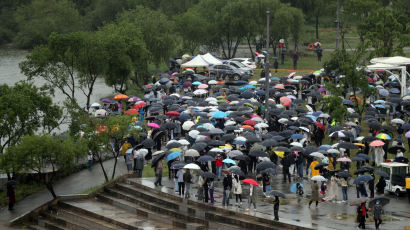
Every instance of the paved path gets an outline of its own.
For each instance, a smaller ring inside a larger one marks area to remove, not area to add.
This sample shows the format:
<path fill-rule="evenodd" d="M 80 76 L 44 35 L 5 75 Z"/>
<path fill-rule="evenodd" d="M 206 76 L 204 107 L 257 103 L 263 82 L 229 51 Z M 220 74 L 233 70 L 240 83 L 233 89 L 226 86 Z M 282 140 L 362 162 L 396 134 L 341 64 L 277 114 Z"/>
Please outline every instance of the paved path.
<path fill-rule="evenodd" d="M 54 187 L 57 195 L 81 194 L 84 191 L 90 188 L 104 183 L 105 179 L 99 164 L 94 164 L 92 171 L 85 169 L 69 176 L 57 182 Z M 0 209 L 0 229 L 4 230 L 13 229 L 8 227 L 9 221 L 30 211 L 53 199 L 53 198 L 48 190 L 44 189 L 33 194 L 27 197 L 23 200 L 17 203 L 14 210 L 10 212 L 6 207 Z M 126 167 L 123 158 L 119 158 L 116 170 L 116 176 L 126 174 Z M 104 162 L 105 169 L 110 178 L 113 167 L 114 159 L 111 159 Z"/>

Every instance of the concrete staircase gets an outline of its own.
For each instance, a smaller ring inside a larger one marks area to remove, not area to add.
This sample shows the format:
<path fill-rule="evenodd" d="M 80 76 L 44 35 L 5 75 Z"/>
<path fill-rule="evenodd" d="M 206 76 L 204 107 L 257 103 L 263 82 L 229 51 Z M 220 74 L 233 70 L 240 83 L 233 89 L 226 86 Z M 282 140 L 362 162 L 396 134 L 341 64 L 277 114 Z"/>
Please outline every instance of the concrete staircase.
<path fill-rule="evenodd" d="M 183 199 L 160 189 L 146 186 L 137 179 L 132 178 L 130 179 L 124 179 L 105 187 L 93 197 L 76 199 L 60 200 L 55 204 L 48 207 L 39 212 L 38 218 L 31 218 L 31 222 L 29 222 L 29 228 L 34 229 L 46 229 L 59 230 L 72 229 L 76 230 L 95 229 L 107 230 L 122 229 L 138 230 L 159 229 L 186 229 L 190 230 L 211 229 L 231 229 L 235 230 L 244 229 L 307 229 L 302 227 L 276 222 L 270 219 L 257 216 L 253 216 L 227 209 L 224 209 L 187 199 Z"/>

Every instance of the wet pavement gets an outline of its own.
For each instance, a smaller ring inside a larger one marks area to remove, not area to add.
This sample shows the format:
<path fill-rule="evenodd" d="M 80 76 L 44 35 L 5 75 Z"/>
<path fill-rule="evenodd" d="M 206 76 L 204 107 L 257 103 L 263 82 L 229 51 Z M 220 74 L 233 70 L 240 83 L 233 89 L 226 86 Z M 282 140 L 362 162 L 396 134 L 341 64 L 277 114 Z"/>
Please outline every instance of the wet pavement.
<path fill-rule="evenodd" d="M 272 190 L 279 190 L 283 192 L 287 195 L 287 199 L 281 199 L 280 211 L 279 212 L 280 222 L 309 227 L 316 229 L 356 229 L 357 223 L 355 223 L 356 215 L 356 207 L 340 201 L 342 197 L 341 187 L 339 187 L 338 201 L 334 202 L 324 201 L 326 202 L 319 202 L 317 209 L 313 203 L 310 208 L 308 207 L 309 197 L 311 193 L 310 185 L 310 181 L 306 180 L 296 181 L 305 184 L 304 197 L 299 204 L 295 195 L 290 192 L 290 186 L 295 182 L 292 177 L 292 183 L 282 183 L 282 174 L 271 179 Z M 385 195 L 390 198 L 390 204 L 384 207 L 385 212 L 381 229 L 406 229 L 406 226 L 410 226 L 410 205 L 407 201 L 407 197 L 397 197 L 390 195 Z M 251 211 L 245 211 L 248 208 L 247 197 L 249 186 L 242 184 L 243 196 L 244 196 L 242 206 L 239 207 L 235 205 L 235 195 L 230 200 L 230 204 L 229 209 L 243 213 L 259 216 L 273 220 L 273 205 L 268 203 L 268 199 L 263 194 L 260 187 L 257 192 L 258 195 L 257 208 L 255 213 L 251 207 Z M 214 206 L 222 207 L 222 181 L 216 181 L 214 194 L 215 198 L 215 202 Z M 163 179 L 163 187 L 156 187 L 164 192 L 177 195 L 174 191 L 174 181 L 169 181 L 167 177 Z M 128 179 L 137 181 L 149 187 L 155 187 L 153 183 L 154 178 L 145 178 L 143 179 Z M 350 186 L 348 190 L 348 195 L 349 201 L 356 199 L 356 191 L 355 187 Z M 192 184 L 190 191 L 190 199 L 197 201 L 196 194 L 198 185 Z M 366 229 L 375 229 L 374 223 L 372 219 L 368 218 L 366 224 Z"/>
<path fill-rule="evenodd" d="M 103 184 L 105 180 L 101 168 L 99 164 L 94 164 L 92 171 L 85 169 L 60 180 L 55 184 L 54 188 L 57 195 L 63 195 L 80 194 L 84 191 L 90 188 Z M 8 211 L 7 207 L 0 208 L 0 229 L 3 230 L 13 229 L 8 226 L 9 222 L 10 221 L 22 215 L 31 211 L 45 203 L 53 199 L 53 198 L 48 190 L 44 189 L 35 193 L 16 203 L 13 211 Z M 116 169 L 116 176 L 122 175 L 126 173 L 126 167 L 123 159 L 121 157 L 118 161 Z M 114 160 L 112 159 L 104 162 L 104 166 L 109 176 L 111 176 Z"/>

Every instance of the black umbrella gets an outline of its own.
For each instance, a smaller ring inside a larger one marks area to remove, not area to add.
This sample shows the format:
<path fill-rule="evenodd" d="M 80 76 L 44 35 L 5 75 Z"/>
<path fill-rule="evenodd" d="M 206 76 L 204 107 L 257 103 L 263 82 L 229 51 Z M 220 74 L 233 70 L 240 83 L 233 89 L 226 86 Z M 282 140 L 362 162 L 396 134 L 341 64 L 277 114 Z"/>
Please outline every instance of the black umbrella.
<path fill-rule="evenodd" d="M 5 183 L 6 187 L 17 185 L 16 184 L 18 183 L 14 180 L 9 180 Z"/>
<path fill-rule="evenodd" d="M 338 148 L 350 149 L 354 149 L 358 148 L 357 146 L 350 142 L 342 142 L 338 144 Z"/>
<path fill-rule="evenodd" d="M 369 156 L 365 154 L 361 153 L 356 156 L 362 158 L 365 160 L 370 160 L 371 159 L 370 156 Z"/>
<path fill-rule="evenodd" d="M 204 162 L 213 161 L 215 160 L 212 156 L 206 155 L 204 155 L 200 157 L 196 160 L 199 162 Z"/>
<path fill-rule="evenodd" d="M 381 130 L 382 126 L 379 122 L 371 122 L 368 124 L 369 128 L 371 128 L 377 130 Z"/>
<path fill-rule="evenodd" d="M 355 175 L 360 174 L 367 172 L 369 172 L 369 170 L 362 167 L 362 168 L 359 169 L 354 172 Z"/>
<path fill-rule="evenodd" d="M 380 170 L 376 170 L 375 169 L 374 174 L 376 174 L 380 176 L 385 178 L 389 178 L 389 175 L 385 172 Z"/>
<path fill-rule="evenodd" d="M 161 128 L 172 130 L 170 129 L 175 129 L 177 126 L 177 124 L 172 122 L 167 122 L 163 124 L 162 123 Z"/>
<path fill-rule="evenodd" d="M 202 175 L 203 177 L 208 178 L 216 178 L 216 175 L 211 172 L 204 172 Z"/>
<path fill-rule="evenodd" d="M 255 150 L 251 151 L 249 155 L 255 157 L 267 157 L 267 155 L 265 151 L 259 150 Z"/>
<path fill-rule="evenodd" d="M 178 148 L 182 146 L 178 141 L 173 141 L 171 142 L 170 142 L 166 144 L 166 148 L 170 149 L 174 148 Z"/>
<path fill-rule="evenodd" d="M 330 165 L 327 163 L 321 163 L 317 164 L 314 168 L 316 170 L 317 170 L 324 167 Z"/>
<path fill-rule="evenodd" d="M 369 143 L 377 139 L 378 138 L 376 138 L 372 136 L 367 136 L 363 138 L 362 141 L 362 142 L 366 142 Z"/>
<path fill-rule="evenodd" d="M 337 176 L 347 178 L 351 177 L 351 176 L 348 171 L 340 171 L 336 173 Z"/>
<path fill-rule="evenodd" d="M 279 191 L 275 190 L 270 190 L 272 191 L 267 192 L 266 196 L 270 197 L 272 196 L 276 196 L 284 198 L 286 198 L 286 195 L 283 193 Z"/>
<path fill-rule="evenodd" d="M 160 154 L 156 156 L 154 156 L 156 157 L 152 159 L 151 164 L 152 167 L 156 167 L 157 163 L 163 159 L 166 155 L 165 153 L 162 153 Z"/>
<path fill-rule="evenodd" d="M 392 154 L 396 154 L 398 152 L 396 151 L 400 149 L 401 151 L 402 152 L 404 153 L 405 152 L 405 148 L 403 146 L 399 145 L 397 145 L 390 147 L 388 150 L 388 152 Z"/>
<path fill-rule="evenodd" d="M 182 168 L 187 164 L 184 162 L 177 161 L 178 162 L 173 162 L 171 165 L 171 169 L 180 169 Z"/>
<path fill-rule="evenodd" d="M 312 146 L 307 146 L 304 151 L 303 154 L 305 155 L 309 155 L 309 154 L 314 152 L 318 150 L 316 147 Z"/>
<path fill-rule="evenodd" d="M 377 202 L 378 200 L 380 203 L 380 205 L 384 206 L 388 204 L 390 201 L 390 199 L 384 196 L 379 196 L 377 197 L 376 197 L 369 201 L 369 208 L 373 208 L 374 206 Z"/>
<path fill-rule="evenodd" d="M 229 167 L 228 170 L 229 171 L 234 174 L 241 176 L 245 176 L 244 172 L 242 171 L 240 167 L 236 166 L 231 166 L 233 167 Z"/>
<path fill-rule="evenodd" d="M 396 157 L 394 160 L 394 162 L 405 163 L 406 165 L 409 161 L 407 158 L 403 157 Z"/>
<path fill-rule="evenodd" d="M 258 171 L 262 171 L 268 168 L 271 168 L 276 169 L 276 165 L 272 162 L 268 161 L 264 161 L 260 163 L 256 166 L 256 170 Z"/>
<path fill-rule="evenodd" d="M 350 159 L 353 161 L 364 161 L 366 160 L 360 157 L 354 157 Z"/>
<path fill-rule="evenodd" d="M 191 149 L 194 149 L 198 151 L 199 152 L 205 149 L 208 145 L 206 142 L 197 142 L 195 143 L 193 144 L 195 145 L 192 145 Z"/>
<path fill-rule="evenodd" d="M 361 175 L 354 180 L 353 184 L 357 184 L 370 181 L 371 180 L 375 178 L 369 175 L 365 174 L 366 175 Z"/>
<path fill-rule="evenodd" d="M 238 160 L 248 161 L 251 159 L 246 155 L 239 155 L 234 157 L 231 159 Z"/>
<path fill-rule="evenodd" d="M 145 139 L 141 144 L 145 147 L 143 148 L 153 148 L 151 147 L 155 146 L 155 142 L 150 138 Z"/>
<path fill-rule="evenodd" d="M 278 142 L 274 139 L 268 139 L 263 141 L 260 143 L 260 144 L 266 147 L 268 147 L 277 146 L 278 144 Z"/>
<path fill-rule="evenodd" d="M 236 135 L 234 134 L 226 134 L 222 136 L 221 140 L 226 141 L 231 141 L 231 140 L 235 139 Z"/>
<path fill-rule="evenodd" d="M 259 172 L 262 174 L 266 174 L 277 175 L 277 171 L 276 168 L 269 168 L 265 169 Z"/>
<path fill-rule="evenodd" d="M 291 150 L 290 149 L 286 147 L 280 146 L 281 147 L 277 147 L 275 150 L 275 151 L 286 152 L 291 152 Z"/>

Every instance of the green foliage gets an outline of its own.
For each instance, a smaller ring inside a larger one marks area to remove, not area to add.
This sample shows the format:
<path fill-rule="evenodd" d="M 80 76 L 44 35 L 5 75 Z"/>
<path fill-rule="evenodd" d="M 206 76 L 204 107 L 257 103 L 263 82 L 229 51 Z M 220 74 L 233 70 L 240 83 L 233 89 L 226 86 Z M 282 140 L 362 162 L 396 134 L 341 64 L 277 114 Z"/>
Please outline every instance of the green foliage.
<path fill-rule="evenodd" d="M 19 31 L 15 38 L 16 45 L 20 48 L 31 48 L 39 44 L 46 44 L 48 37 L 52 32 L 65 33 L 81 30 L 82 26 L 82 21 L 78 11 L 74 8 L 74 4 L 68 0 L 34 0 L 27 5 L 23 5 L 18 8 L 15 14 L 15 18 Z"/>
<path fill-rule="evenodd" d="M 58 127 L 62 114 L 61 108 L 53 103 L 51 98 L 42 90 L 29 83 L 19 82 L 14 86 L 0 85 L 0 144 L 1 142 L 0 153 L 3 153 L 5 149 L 18 143 L 23 136 L 32 134 L 40 129 L 49 132 Z"/>
<path fill-rule="evenodd" d="M 358 30 L 360 36 L 365 40 L 370 41 L 371 46 L 375 49 L 372 53 L 376 56 L 388 57 L 397 54 L 403 54 L 403 47 L 410 44 L 409 40 L 410 26 L 408 17 L 404 15 L 398 17 L 391 8 L 381 8 L 370 15 L 364 22 L 359 25 Z"/>
<path fill-rule="evenodd" d="M 17 184 L 13 187 L 15 187 L 15 196 L 16 202 L 18 202 L 26 197 L 43 189 L 44 189 L 44 185 L 42 184 L 35 183 L 31 182 L 32 183 L 22 184 Z M 6 192 L 2 192 L 1 194 L 0 192 L 0 207 L 5 207 L 8 203 L 8 199 L 7 194 Z"/>
<path fill-rule="evenodd" d="M 71 138 L 63 139 L 45 134 L 41 135 L 29 135 L 24 137 L 19 144 L 8 148 L 3 157 L 8 160 L 2 160 L 3 164 L 5 163 L 7 167 L 12 167 L 13 172 L 21 172 L 36 173 L 40 182 L 45 184 L 47 188 L 54 197 L 56 197 L 53 188 L 53 184 L 56 172 L 59 171 L 63 171 L 74 165 L 74 160 L 78 157 L 82 156 L 86 153 L 85 149 L 85 145 L 80 142 L 72 140 Z"/>

